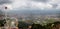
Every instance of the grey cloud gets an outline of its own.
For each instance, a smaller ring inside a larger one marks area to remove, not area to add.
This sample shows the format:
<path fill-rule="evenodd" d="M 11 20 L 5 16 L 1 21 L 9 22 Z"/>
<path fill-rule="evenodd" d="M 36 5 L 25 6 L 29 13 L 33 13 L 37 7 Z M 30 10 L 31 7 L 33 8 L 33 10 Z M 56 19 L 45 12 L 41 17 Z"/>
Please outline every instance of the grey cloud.
<path fill-rule="evenodd" d="M 53 8 L 56 8 L 58 5 L 59 4 L 52 4 Z"/>
<path fill-rule="evenodd" d="M 50 0 L 34 0 L 32 1 L 41 2 L 48 2 Z"/>
<path fill-rule="evenodd" d="M 0 0 L 0 6 L 2 4 L 11 3 L 11 1 L 9 0 Z"/>
<path fill-rule="evenodd" d="M 59 5 L 53 5 L 53 8 L 55 8 Z"/>

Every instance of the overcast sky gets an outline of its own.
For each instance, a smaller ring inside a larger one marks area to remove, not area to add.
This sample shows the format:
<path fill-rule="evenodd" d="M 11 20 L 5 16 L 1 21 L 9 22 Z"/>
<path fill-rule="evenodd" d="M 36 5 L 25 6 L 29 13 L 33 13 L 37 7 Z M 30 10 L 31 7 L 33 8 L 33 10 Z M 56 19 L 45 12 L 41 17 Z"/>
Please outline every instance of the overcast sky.
<path fill-rule="evenodd" d="M 13 9 L 11 10 L 16 9 L 28 9 L 26 8 L 33 9 L 43 9 L 41 10 L 46 9 L 60 9 L 60 0 L 0 0 L 0 7 L 3 7 L 1 8 L 0 9 L 1 9 L 5 7 L 6 5 L 9 9 Z"/>

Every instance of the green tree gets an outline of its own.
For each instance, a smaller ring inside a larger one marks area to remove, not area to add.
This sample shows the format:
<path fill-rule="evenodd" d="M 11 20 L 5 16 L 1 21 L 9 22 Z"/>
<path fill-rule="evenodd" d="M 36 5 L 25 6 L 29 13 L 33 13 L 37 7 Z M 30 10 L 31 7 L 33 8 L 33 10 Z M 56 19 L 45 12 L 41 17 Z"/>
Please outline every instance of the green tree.
<path fill-rule="evenodd" d="M 27 28 L 28 24 L 24 22 L 18 21 L 18 28 L 28 29 Z"/>
<path fill-rule="evenodd" d="M 1 9 L 0 12 L 0 27 L 4 26 L 5 22 L 6 23 L 5 19 L 3 19 L 5 15 L 4 14 L 4 13 Z"/>
<path fill-rule="evenodd" d="M 7 22 L 4 20 L 0 20 L 0 27 L 5 26 L 3 25 Z"/>

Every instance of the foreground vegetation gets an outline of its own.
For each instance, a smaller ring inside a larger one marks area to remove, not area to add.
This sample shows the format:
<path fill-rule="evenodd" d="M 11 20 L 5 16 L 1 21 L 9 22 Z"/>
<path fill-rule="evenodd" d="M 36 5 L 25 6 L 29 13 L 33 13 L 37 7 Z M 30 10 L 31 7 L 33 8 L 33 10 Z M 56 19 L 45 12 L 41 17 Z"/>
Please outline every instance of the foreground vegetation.
<path fill-rule="evenodd" d="M 48 24 L 43 26 L 39 24 L 33 24 L 35 23 L 31 24 L 32 28 L 30 29 L 59 29 L 60 27 L 60 22 L 58 21 L 53 23 L 48 23 Z M 23 28 L 24 29 L 28 28 L 28 26 L 31 26 L 26 24 L 25 24 L 21 22 L 20 23 L 18 26 L 19 28 Z M 22 24 L 21 25 L 21 23 L 22 23 Z"/>
<path fill-rule="evenodd" d="M 60 22 L 58 21 L 52 23 L 48 23 L 45 25 L 38 24 L 32 23 L 34 24 L 30 24 L 23 22 L 19 21 L 18 24 L 17 28 L 18 27 L 19 28 L 26 29 L 30 26 L 32 26 L 31 29 L 59 29 L 60 27 Z M 6 22 L 4 21 L 6 20 L 0 20 L 0 27 L 3 27 Z"/>

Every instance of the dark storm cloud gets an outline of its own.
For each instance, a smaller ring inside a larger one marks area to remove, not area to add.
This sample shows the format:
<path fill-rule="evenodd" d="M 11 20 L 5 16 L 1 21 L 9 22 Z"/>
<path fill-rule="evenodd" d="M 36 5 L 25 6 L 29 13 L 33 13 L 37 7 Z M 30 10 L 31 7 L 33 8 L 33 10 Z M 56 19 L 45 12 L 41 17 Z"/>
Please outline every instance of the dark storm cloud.
<path fill-rule="evenodd" d="M 9 0 L 0 0 L 0 6 L 2 4 L 11 3 L 11 1 Z"/>
<path fill-rule="evenodd" d="M 50 0 L 34 0 L 32 1 L 41 2 L 48 2 Z"/>

